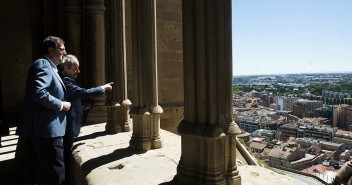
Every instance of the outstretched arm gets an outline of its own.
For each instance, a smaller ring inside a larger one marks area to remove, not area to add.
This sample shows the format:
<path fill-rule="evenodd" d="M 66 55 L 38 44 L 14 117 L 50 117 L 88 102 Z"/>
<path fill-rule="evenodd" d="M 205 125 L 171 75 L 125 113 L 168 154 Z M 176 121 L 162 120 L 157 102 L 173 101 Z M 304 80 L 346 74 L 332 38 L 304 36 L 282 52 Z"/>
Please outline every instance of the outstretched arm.
<path fill-rule="evenodd" d="M 106 91 L 104 92 L 108 92 L 112 90 L 112 86 L 113 82 L 109 82 L 111 83 L 108 83 L 104 85 L 100 86 L 101 87 Z"/>

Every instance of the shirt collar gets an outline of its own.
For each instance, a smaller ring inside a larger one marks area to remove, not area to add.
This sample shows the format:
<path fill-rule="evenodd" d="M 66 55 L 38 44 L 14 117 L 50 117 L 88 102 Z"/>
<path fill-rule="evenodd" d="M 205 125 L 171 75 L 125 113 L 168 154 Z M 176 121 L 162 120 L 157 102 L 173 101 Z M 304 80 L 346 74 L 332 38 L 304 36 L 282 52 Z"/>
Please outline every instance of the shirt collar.
<path fill-rule="evenodd" d="M 44 56 L 49 62 L 54 70 L 57 72 L 58 72 L 57 66 L 51 61 L 48 57 Z"/>

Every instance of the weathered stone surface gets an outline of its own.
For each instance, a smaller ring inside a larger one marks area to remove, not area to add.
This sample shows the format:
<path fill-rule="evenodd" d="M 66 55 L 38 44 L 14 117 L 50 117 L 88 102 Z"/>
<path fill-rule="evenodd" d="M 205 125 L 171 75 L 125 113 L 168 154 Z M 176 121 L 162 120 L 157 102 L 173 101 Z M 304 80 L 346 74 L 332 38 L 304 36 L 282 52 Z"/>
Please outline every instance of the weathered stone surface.
<path fill-rule="evenodd" d="M 105 123 L 92 125 L 82 127 L 82 132 L 75 143 L 73 148 L 74 166 L 74 180 L 76 185 L 107 185 L 112 184 L 135 185 L 140 185 L 144 184 L 151 185 L 157 185 L 169 182 L 174 178 L 179 160 L 181 155 L 181 136 L 172 133 L 164 130 L 159 130 L 163 140 L 163 148 L 148 151 L 141 153 L 128 148 L 132 132 L 124 132 L 112 135 L 105 134 Z M 282 175 L 267 169 L 257 166 L 251 166 L 246 165 L 238 167 L 242 180 L 242 184 L 247 185 L 259 185 L 263 184 L 274 185 L 278 184 L 283 185 L 301 185 L 305 184 L 288 176 Z"/>
<path fill-rule="evenodd" d="M 74 180 L 76 184 L 92 184 L 97 185 L 118 184 L 122 184 L 126 185 L 131 184 L 146 184 L 151 185 L 171 181 L 176 173 L 177 164 L 180 157 L 180 152 L 181 146 L 180 137 L 167 131 L 161 130 L 162 139 L 165 143 L 163 148 L 147 151 L 149 152 L 140 153 L 129 148 L 129 141 L 132 135 L 132 132 L 127 132 L 111 135 L 107 135 L 103 132 L 105 128 L 105 123 L 101 124 L 93 125 L 83 127 L 81 135 L 75 143 L 73 152 L 75 167 Z"/>
<path fill-rule="evenodd" d="M 245 185 L 260 185 L 264 184 L 271 185 L 305 185 L 307 184 L 292 178 L 288 176 L 279 174 L 268 169 L 257 166 L 253 166 L 245 165 L 243 166 L 239 166 L 240 175 L 242 176 L 242 184 Z"/>

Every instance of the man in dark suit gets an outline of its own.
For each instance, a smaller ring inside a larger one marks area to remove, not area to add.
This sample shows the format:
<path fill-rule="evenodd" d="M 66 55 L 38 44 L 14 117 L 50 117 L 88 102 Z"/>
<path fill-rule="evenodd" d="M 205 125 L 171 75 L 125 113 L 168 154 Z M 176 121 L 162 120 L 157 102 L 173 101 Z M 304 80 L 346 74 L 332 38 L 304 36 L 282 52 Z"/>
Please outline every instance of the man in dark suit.
<path fill-rule="evenodd" d="M 64 154 L 66 173 L 66 185 L 70 184 L 70 153 L 71 155 L 70 149 L 72 148 L 74 137 L 77 137 L 79 135 L 82 121 L 83 109 L 81 99 L 95 95 L 101 95 L 108 91 L 112 90 L 112 82 L 101 86 L 88 89 L 82 88 L 75 84 L 75 80 L 80 72 L 79 67 L 79 62 L 77 58 L 73 55 L 68 55 L 63 57 L 63 63 L 58 65 L 59 70 L 59 74 L 65 85 L 67 92 L 67 99 L 72 105 L 70 110 L 67 114 L 67 122 L 66 133 L 64 137 Z"/>
<path fill-rule="evenodd" d="M 39 172 L 35 174 L 34 181 L 39 185 L 58 185 L 64 183 L 65 171 L 63 153 L 63 138 L 66 128 L 66 113 L 70 108 L 71 104 L 65 101 L 66 95 L 66 91 L 63 83 L 57 72 L 56 65 L 62 62 L 62 58 L 66 54 L 65 49 L 64 42 L 61 38 L 50 36 L 42 42 L 42 49 L 43 57 L 35 61 L 31 66 L 28 72 L 26 84 L 26 89 L 24 107 L 23 113 L 20 118 L 17 128 L 17 134 L 26 141 L 27 148 L 33 149 L 33 158 L 28 160 L 36 161 L 36 168 Z"/>

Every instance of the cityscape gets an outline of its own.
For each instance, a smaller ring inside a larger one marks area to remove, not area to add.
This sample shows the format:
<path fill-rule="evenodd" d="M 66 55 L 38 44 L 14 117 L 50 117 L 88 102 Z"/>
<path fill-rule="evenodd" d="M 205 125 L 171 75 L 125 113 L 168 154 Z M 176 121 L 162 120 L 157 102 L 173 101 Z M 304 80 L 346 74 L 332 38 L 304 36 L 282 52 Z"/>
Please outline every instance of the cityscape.
<path fill-rule="evenodd" d="M 233 92 L 234 120 L 242 130 L 242 134 L 238 137 L 240 141 L 254 157 L 264 164 L 274 168 L 290 169 L 296 172 L 318 177 L 327 183 L 332 183 L 338 170 L 347 161 L 351 160 L 352 146 L 352 104 L 351 97 L 352 73 L 318 73 L 310 74 L 291 74 L 269 75 L 233 76 Z"/>

